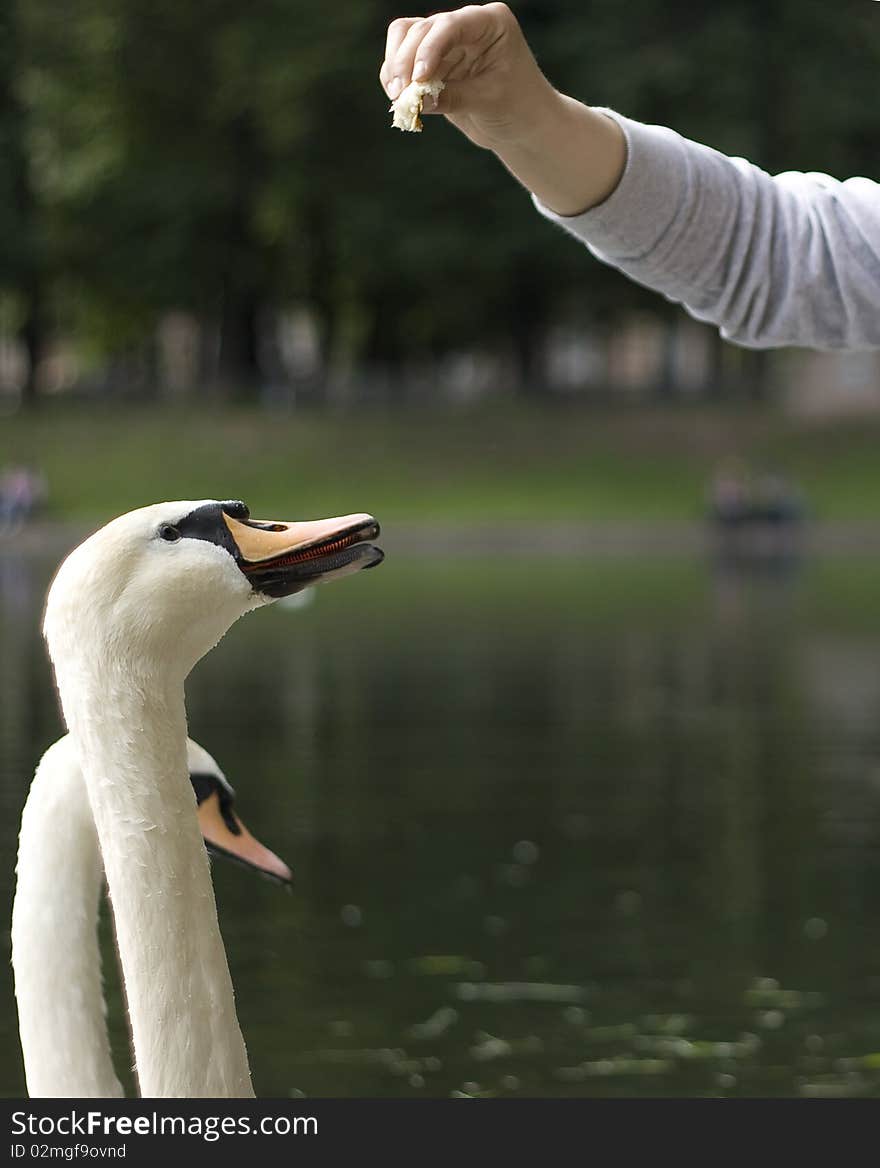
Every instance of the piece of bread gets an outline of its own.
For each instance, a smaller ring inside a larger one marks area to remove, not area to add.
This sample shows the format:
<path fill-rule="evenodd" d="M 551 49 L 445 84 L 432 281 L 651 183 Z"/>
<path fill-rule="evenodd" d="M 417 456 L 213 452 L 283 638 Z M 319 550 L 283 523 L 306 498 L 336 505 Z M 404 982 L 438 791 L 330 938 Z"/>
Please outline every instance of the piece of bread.
<path fill-rule="evenodd" d="M 392 126 L 402 131 L 421 132 L 423 125 L 420 117 L 425 96 L 429 95 L 436 99 L 444 87 L 444 81 L 423 81 L 410 83 L 400 94 L 390 107 L 393 117 Z"/>

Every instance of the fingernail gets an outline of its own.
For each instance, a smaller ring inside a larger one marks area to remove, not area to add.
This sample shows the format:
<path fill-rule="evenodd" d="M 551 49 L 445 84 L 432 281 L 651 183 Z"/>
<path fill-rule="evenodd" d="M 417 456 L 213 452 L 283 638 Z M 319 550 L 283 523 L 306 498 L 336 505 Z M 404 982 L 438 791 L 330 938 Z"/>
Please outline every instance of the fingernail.
<path fill-rule="evenodd" d="M 427 69 L 424 61 L 419 60 L 414 64 L 413 75 L 413 80 L 418 81 L 423 80 L 427 75 Z"/>
<path fill-rule="evenodd" d="M 403 86 L 402 79 L 395 76 L 390 82 L 388 88 L 388 92 L 391 99 L 395 100 L 402 90 Z"/>

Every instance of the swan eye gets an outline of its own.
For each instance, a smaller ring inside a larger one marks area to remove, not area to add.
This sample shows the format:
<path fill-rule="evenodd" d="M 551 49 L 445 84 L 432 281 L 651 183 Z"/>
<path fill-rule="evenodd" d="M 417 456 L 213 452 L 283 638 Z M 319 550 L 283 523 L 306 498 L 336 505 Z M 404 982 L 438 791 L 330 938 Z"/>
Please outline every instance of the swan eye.
<path fill-rule="evenodd" d="M 175 542 L 181 539 L 181 533 L 178 528 L 170 524 L 163 524 L 159 529 L 158 533 L 160 538 L 168 542 Z"/>

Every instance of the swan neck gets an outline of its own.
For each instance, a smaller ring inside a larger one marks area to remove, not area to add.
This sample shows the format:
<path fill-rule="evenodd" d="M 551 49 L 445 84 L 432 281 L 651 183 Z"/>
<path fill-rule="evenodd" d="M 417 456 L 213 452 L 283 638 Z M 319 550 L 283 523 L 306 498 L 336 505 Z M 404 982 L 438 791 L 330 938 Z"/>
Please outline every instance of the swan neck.
<path fill-rule="evenodd" d="M 51 746 L 40 762 L 23 812 L 18 854 L 16 891 L 13 906 L 11 941 L 20 1036 L 28 1092 L 31 1097 L 119 1097 L 123 1091 L 114 1071 L 106 1027 L 97 926 L 102 877 L 101 860 L 94 825 L 70 738 L 65 738 Z"/>
<path fill-rule="evenodd" d="M 155 1097 L 252 1096 L 247 1057 L 235 1011 L 233 989 L 220 933 L 206 851 L 198 828 L 193 792 L 188 778 L 183 672 L 167 667 L 131 669 L 129 661 L 103 657 L 54 662 L 64 712 L 76 746 L 100 844 L 113 912 L 132 1030 L 137 1073 L 142 1095 Z"/>

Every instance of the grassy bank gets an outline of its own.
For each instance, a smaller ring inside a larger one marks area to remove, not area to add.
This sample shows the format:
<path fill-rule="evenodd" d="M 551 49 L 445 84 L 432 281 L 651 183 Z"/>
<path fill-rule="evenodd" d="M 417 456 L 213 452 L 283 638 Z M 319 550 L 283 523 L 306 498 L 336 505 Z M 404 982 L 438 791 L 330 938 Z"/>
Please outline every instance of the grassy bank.
<path fill-rule="evenodd" d="M 275 414 L 240 408 L 206 406 L 200 410 L 76 407 L 52 403 L 33 416 L 14 415 L 0 420 L 0 464 L 26 459 L 41 466 L 50 480 L 52 513 L 59 517 L 97 518 L 161 498 L 245 497 L 256 511 L 291 511 L 302 515 L 368 509 L 388 519 L 474 520 L 548 517 L 577 519 L 688 518 L 700 514 L 706 481 L 719 460 L 733 454 L 787 473 L 803 487 L 813 511 L 824 519 L 880 517 L 880 422 L 794 425 L 768 413 L 677 410 L 603 413 L 565 408 L 538 410 L 511 407 L 444 413 Z"/>

